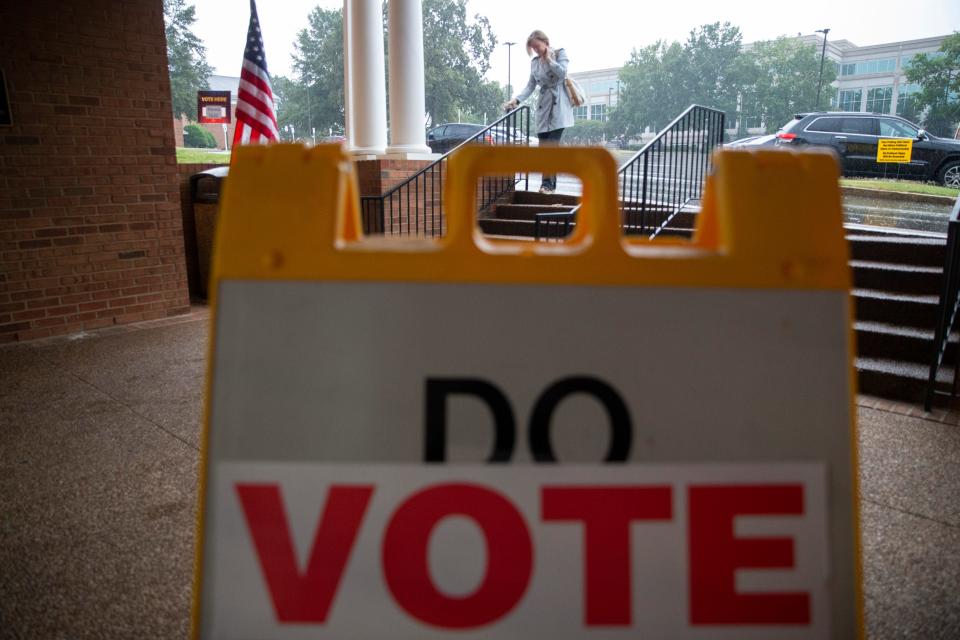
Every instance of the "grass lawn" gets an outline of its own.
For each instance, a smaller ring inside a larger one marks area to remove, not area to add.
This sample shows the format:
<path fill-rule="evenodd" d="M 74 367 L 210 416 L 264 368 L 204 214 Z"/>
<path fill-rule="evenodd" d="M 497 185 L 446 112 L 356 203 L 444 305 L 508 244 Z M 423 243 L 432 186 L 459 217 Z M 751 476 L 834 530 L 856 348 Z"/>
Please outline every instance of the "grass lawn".
<path fill-rule="evenodd" d="M 185 148 L 177 147 L 177 162 L 180 164 L 201 164 L 206 163 L 229 164 L 230 158 L 230 154 L 227 152 L 193 148 Z"/>
<path fill-rule="evenodd" d="M 960 190 L 927 183 L 908 181 L 842 178 L 840 182 L 842 186 L 889 191 L 893 191 L 947 196 L 955 198 L 960 194 Z"/>

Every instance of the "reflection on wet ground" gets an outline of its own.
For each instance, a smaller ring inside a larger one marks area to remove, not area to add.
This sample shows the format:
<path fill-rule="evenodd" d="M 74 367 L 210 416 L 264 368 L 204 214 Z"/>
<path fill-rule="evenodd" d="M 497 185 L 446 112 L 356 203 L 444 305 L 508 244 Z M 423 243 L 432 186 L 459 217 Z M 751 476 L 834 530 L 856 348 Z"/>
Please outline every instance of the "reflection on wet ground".
<path fill-rule="evenodd" d="M 898 229 L 946 234 L 948 220 L 952 207 L 945 204 L 935 204 L 920 202 L 907 202 L 858 196 L 844 195 L 844 222 L 881 227 L 889 229 Z"/>

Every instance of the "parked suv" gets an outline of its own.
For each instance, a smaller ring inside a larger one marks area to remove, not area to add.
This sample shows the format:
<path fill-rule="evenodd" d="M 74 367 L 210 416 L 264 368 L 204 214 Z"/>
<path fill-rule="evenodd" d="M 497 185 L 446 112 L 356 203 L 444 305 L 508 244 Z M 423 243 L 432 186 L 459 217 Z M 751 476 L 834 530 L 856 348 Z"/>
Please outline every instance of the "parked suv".
<path fill-rule="evenodd" d="M 439 125 L 429 130 L 426 136 L 428 145 L 434 153 L 446 153 L 486 128 L 486 125 L 463 123 L 448 123 Z M 503 123 L 498 123 L 489 131 L 474 142 L 481 144 L 511 144 L 520 145 L 525 144 L 525 138 L 519 129 L 512 129 Z M 536 146 L 538 141 L 534 136 L 526 140 L 528 146 Z"/>
<path fill-rule="evenodd" d="M 893 115 L 857 112 L 816 112 L 798 114 L 777 132 L 777 146 L 801 147 L 807 145 L 825 146 L 834 150 L 840 158 L 843 176 L 884 177 L 939 182 L 947 186 L 960 188 L 960 141 L 935 137 L 909 121 Z M 878 141 L 886 138 L 908 138 L 913 140 L 910 163 L 878 163 Z"/>
<path fill-rule="evenodd" d="M 434 153 L 445 153 L 467 140 L 485 128 L 484 125 L 464 123 L 447 123 L 435 127 L 427 132 L 427 144 Z M 490 139 L 485 142 L 489 143 Z"/>

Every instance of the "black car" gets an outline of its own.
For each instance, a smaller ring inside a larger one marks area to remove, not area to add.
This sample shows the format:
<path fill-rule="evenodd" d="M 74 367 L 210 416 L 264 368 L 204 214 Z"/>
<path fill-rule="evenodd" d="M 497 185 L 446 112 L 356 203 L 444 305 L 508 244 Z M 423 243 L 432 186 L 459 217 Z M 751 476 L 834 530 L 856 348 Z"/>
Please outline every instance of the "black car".
<path fill-rule="evenodd" d="M 947 186 L 960 188 L 960 142 L 931 135 L 917 125 L 895 115 L 857 112 L 815 112 L 798 114 L 776 134 L 778 146 L 799 147 L 810 145 L 829 147 L 836 152 L 840 160 L 844 176 L 898 178 L 925 181 L 936 181 Z M 879 140 L 893 138 L 912 140 L 912 151 L 909 163 L 878 162 Z"/>
<path fill-rule="evenodd" d="M 426 137 L 428 145 L 434 153 L 446 153 L 487 128 L 487 125 L 464 123 L 448 123 L 439 125 L 429 130 Z M 537 146 L 537 137 L 526 138 L 519 129 L 512 129 L 504 123 L 498 123 L 489 131 L 474 141 L 479 144 L 513 144 L 518 145 L 527 144 L 531 146 Z"/>
<path fill-rule="evenodd" d="M 753 136 L 736 140 L 724 145 L 726 147 L 738 148 L 743 147 L 771 147 L 776 146 L 777 138 L 775 134 L 769 134 L 767 135 Z"/>
<path fill-rule="evenodd" d="M 427 133 L 427 143 L 434 153 L 446 153 L 452 149 L 478 133 L 484 129 L 485 125 L 462 123 L 446 123 L 430 129 Z"/>

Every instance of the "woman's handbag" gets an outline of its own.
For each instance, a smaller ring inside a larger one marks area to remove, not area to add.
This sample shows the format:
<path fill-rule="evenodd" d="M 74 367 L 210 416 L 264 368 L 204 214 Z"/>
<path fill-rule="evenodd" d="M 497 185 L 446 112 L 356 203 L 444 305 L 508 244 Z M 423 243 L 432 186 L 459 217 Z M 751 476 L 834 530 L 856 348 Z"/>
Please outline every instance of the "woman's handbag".
<path fill-rule="evenodd" d="M 567 77 L 564 82 L 566 91 L 571 103 L 575 107 L 579 107 L 585 103 L 585 95 L 581 86 L 576 81 L 571 78 Z"/>

